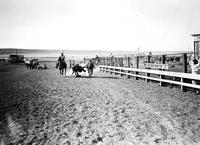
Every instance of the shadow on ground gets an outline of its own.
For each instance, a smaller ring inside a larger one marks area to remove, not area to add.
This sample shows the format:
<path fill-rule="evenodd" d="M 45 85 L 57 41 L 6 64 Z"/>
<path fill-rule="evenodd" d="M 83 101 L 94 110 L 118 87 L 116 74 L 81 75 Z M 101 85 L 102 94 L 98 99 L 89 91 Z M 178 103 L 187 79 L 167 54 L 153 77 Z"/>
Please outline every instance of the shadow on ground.
<path fill-rule="evenodd" d="M 90 78 L 88 79 L 93 78 L 98 78 L 111 79 L 121 79 L 117 77 L 101 76 L 90 76 L 92 77 L 86 76 L 79 76 L 77 77 L 73 76 L 76 78 Z"/>

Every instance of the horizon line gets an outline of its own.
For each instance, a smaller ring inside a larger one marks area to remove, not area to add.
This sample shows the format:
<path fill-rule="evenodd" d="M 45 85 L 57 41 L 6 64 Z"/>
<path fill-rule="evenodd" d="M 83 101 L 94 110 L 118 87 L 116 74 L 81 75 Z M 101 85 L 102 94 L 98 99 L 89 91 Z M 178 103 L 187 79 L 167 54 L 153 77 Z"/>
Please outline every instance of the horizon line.
<path fill-rule="evenodd" d="M 40 50 L 45 51 L 98 51 L 113 52 L 136 52 L 136 50 L 97 50 L 99 49 L 94 50 L 84 49 L 85 50 L 81 49 L 83 50 L 79 49 L 37 49 L 21 48 L 1 48 L 0 46 L 0 50 L 1 49 L 7 50 L 6 49 L 14 50 L 18 49 L 16 50 L 37 50 L 42 51 Z M 176 51 L 169 50 L 171 51 L 165 50 L 149 50 L 151 51 L 143 50 L 145 51 L 141 50 L 140 52 L 192 52 L 188 50 L 181 51 L 183 50 L 174 50 Z"/>

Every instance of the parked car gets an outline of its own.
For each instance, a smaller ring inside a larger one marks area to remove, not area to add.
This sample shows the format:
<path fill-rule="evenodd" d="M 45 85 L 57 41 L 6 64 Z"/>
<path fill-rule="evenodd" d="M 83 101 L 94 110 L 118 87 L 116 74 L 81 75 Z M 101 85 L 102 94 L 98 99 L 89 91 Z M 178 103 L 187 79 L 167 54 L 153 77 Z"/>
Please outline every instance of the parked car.
<path fill-rule="evenodd" d="M 10 55 L 9 58 L 9 62 L 12 63 L 24 63 L 24 55 Z"/>

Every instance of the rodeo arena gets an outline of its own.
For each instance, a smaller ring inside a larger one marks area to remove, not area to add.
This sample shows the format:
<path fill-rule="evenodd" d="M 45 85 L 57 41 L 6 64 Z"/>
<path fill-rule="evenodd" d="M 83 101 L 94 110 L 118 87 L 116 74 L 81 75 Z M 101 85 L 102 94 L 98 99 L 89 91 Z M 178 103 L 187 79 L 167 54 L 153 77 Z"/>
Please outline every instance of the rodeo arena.
<path fill-rule="evenodd" d="M 0 84 L 0 145 L 200 145 L 200 77 L 199 73 L 200 59 L 200 34 L 194 34 L 194 47 L 193 52 L 155 55 L 151 52 L 145 54 L 138 51 L 133 54 L 101 56 L 97 55 L 92 58 L 85 58 L 79 61 L 66 58 L 65 52 L 56 57 L 29 57 L 19 54 L 11 54 L 8 59 L 1 59 L 0 66 L 0 74 L 1 72 Z"/>

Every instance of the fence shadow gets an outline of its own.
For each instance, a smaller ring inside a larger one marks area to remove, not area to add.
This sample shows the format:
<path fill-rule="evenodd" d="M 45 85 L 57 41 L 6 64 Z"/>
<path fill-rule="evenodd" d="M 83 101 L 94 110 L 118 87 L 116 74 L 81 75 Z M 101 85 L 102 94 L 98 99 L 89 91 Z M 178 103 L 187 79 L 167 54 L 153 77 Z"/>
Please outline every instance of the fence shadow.
<path fill-rule="evenodd" d="M 86 76 L 81 76 L 77 77 L 74 78 L 78 78 L 90 78 L 88 79 L 93 78 L 98 78 L 111 79 L 121 79 L 119 77 L 105 76 L 90 76 L 92 77 Z"/>

